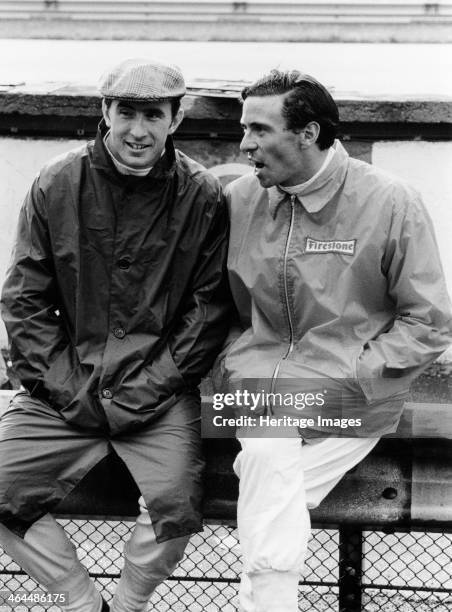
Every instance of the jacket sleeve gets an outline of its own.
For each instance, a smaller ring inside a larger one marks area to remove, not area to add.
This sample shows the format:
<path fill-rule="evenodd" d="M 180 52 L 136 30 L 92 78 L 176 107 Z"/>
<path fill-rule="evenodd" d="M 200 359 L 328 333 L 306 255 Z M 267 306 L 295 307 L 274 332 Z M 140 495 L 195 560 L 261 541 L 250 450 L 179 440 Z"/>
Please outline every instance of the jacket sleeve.
<path fill-rule="evenodd" d="M 3 288 L 1 305 L 3 318 L 8 334 L 10 346 L 10 355 L 14 369 L 22 385 L 31 392 L 42 385 L 44 375 L 55 354 L 67 343 L 58 312 L 57 292 L 44 205 L 44 196 L 39 188 L 39 176 L 34 182 L 25 200 L 20 212 L 17 233 L 10 263 Z"/>
<path fill-rule="evenodd" d="M 191 386 L 199 384 L 200 380 L 210 369 L 217 355 L 221 349 L 229 328 L 232 308 L 226 269 L 229 228 L 228 215 L 223 196 L 219 191 L 218 199 L 211 213 L 211 218 L 192 278 L 189 284 L 183 309 L 168 339 L 167 348 L 152 362 L 152 369 L 156 372 L 168 372 L 168 359 L 171 357 L 185 383 Z"/>
<path fill-rule="evenodd" d="M 430 363 L 452 344 L 452 322 L 451 307 L 431 220 L 418 195 L 413 191 L 407 206 L 399 207 L 395 210 L 382 264 L 387 279 L 388 293 L 394 302 L 396 314 L 392 327 L 367 343 L 357 362 L 357 374 L 362 389 L 369 402 L 381 400 L 398 393 L 406 393 L 412 380 Z"/>

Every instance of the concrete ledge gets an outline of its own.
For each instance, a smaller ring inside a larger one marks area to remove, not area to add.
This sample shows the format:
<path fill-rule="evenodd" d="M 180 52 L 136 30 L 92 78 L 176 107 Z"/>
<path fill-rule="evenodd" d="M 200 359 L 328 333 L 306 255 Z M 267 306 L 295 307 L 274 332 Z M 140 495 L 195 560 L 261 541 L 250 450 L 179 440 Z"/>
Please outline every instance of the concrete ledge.
<path fill-rule="evenodd" d="M 67 136 L 86 137 L 95 133 L 100 116 L 100 99 L 95 88 L 78 87 L 67 83 L 44 83 L 33 87 L 23 84 L 0 85 L 0 134 L 29 136 Z M 351 92 L 332 91 L 341 112 L 343 139 L 370 140 L 386 139 L 408 140 L 413 139 L 452 140 L 452 98 L 437 98 L 373 97 Z M 188 95 L 182 100 L 186 117 L 178 132 L 178 138 L 223 139 L 240 140 L 241 134 L 239 123 L 241 111 L 239 95 L 245 82 L 224 82 L 203 81 L 189 83 Z"/>
<path fill-rule="evenodd" d="M 76 86 L 69 83 L 43 83 L 38 86 L 20 83 L 0 85 L 0 114 L 5 115 L 17 114 L 24 115 L 42 115 L 98 117 L 100 113 L 100 97 L 95 88 Z M 357 92 L 343 92 L 332 90 L 331 92 L 338 104 L 343 122 L 360 122 L 365 121 L 384 122 L 441 123 L 452 124 L 452 97 L 438 97 L 366 96 Z M 188 95 L 184 98 L 183 103 L 188 119 L 203 119 L 234 120 L 240 117 L 239 91 L 247 84 L 241 81 L 236 82 L 208 81 L 188 82 Z"/>
<path fill-rule="evenodd" d="M 27 137 L 54 137 L 89 138 L 95 135 L 100 117 L 100 99 L 94 89 L 79 88 L 66 84 L 47 83 L 35 89 L 22 85 L 0 87 L 0 134 Z M 341 114 L 341 136 L 343 140 L 370 142 L 381 140 L 417 140 L 452 141 L 452 99 L 417 99 L 368 97 L 332 91 Z M 239 93 L 244 84 L 203 83 L 198 85 L 190 84 L 188 95 L 183 100 L 185 118 L 177 133 L 177 140 L 229 141 L 240 142 L 242 135 L 239 123 L 241 112 Z"/>

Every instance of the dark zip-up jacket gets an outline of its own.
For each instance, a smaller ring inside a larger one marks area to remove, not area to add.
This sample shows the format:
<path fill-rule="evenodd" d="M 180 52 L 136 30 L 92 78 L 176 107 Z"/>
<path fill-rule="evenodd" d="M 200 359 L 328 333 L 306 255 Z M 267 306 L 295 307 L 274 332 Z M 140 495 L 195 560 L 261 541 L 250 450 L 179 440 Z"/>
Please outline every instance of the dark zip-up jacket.
<path fill-rule="evenodd" d="M 226 211 L 218 182 L 203 167 L 175 149 L 169 138 L 165 154 L 146 178 L 124 177 L 117 172 L 105 150 L 100 129 L 96 140 L 50 162 L 36 178 L 21 210 L 16 241 L 2 296 L 2 312 L 9 336 L 12 362 L 23 386 L 32 394 L 51 404 L 73 425 L 89 430 L 106 432 L 111 435 L 142 427 L 173 404 L 181 393 L 192 392 L 209 368 L 223 341 L 228 322 L 228 302 L 225 276 L 228 224 Z"/>

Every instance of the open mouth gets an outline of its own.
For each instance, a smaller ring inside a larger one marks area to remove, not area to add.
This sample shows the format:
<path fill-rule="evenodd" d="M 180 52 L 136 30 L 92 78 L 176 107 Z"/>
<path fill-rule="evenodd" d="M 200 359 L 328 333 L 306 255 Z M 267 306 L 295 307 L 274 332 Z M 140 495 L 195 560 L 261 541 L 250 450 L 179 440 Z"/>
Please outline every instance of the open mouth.
<path fill-rule="evenodd" d="M 138 144 L 134 143 L 126 142 L 126 144 L 131 150 L 136 151 L 141 151 L 149 147 L 149 145 Z"/>
<path fill-rule="evenodd" d="M 265 166 L 266 165 L 260 162 L 253 161 L 254 167 L 254 173 L 256 176 L 260 176 L 261 175 L 261 171 Z"/>
<path fill-rule="evenodd" d="M 262 169 L 264 166 L 264 164 L 250 157 L 249 156 L 248 160 L 250 164 L 254 165 L 256 171 L 257 170 Z"/>

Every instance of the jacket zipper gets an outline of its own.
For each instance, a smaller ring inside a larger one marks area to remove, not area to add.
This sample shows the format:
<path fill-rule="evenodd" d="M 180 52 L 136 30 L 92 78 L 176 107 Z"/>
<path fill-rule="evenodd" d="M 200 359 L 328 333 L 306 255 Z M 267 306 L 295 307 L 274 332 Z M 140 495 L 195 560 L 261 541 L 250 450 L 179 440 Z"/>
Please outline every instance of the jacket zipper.
<path fill-rule="evenodd" d="M 278 361 L 274 370 L 270 389 L 270 393 L 273 394 L 282 361 L 288 358 L 294 347 L 294 331 L 291 311 L 289 301 L 287 275 L 287 271 L 288 253 L 293 231 L 295 212 L 295 195 L 291 195 L 290 201 L 291 207 L 291 215 L 288 233 L 287 235 L 284 254 L 283 269 L 284 289 L 285 303 L 289 326 L 289 345 L 285 353 Z M 273 414 L 273 404 L 271 401 L 268 406 L 270 414 Z"/>

